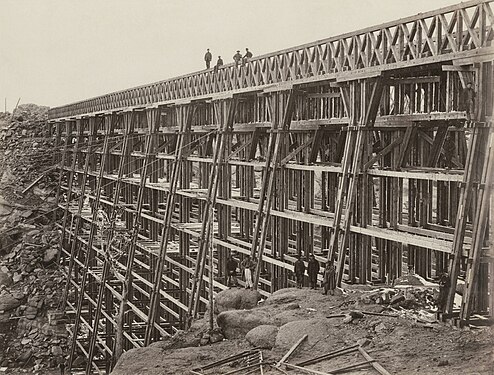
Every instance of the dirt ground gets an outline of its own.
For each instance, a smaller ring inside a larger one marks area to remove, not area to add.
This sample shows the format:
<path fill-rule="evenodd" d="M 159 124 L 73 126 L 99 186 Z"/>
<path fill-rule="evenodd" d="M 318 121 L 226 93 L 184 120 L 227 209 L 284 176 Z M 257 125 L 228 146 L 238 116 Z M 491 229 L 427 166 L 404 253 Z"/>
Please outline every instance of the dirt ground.
<path fill-rule="evenodd" d="M 391 374 L 494 374 L 494 331 L 492 327 L 459 329 L 443 323 L 427 323 L 419 322 L 404 314 L 394 317 L 368 315 L 345 324 L 343 317 L 327 318 L 327 316 L 347 313 L 352 310 L 380 313 L 394 313 L 382 305 L 362 303 L 368 291 L 347 289 L 347 294 L 335 296 L 323 296 L 320 290 L 299 289 L 286 289 L 277 292 L 255 308 L 279 327 L 275 348 L 262 351 L 264 360 L 274 362 L 280 360 L 290 347 L 304 335 L 308 333 L 308 338 L 287 361 L 293 364 L 361 342 L 366 351 Z M 190 374 L 190 369 L 211 363 L 249 349 L 251 345 L 244 339 L 226 340 L 221 342 L 199 347 L 176 348 L 168 341 L 158 342 L 147 348 L 131 350 L 123 355 L 112 373 L 118 375 L 161 374 Z M 317 371 L 326 372 L 365 360 L 360 353 L 354 353 L 324 361 L 308 367 Z M 236 368 L 229 366 L 204 371 L 205 374 L 224 374 Z M 344 374 L 378 374 L 376 370 L 368 366 Z M 264 366 L 264 374 L 282 374 L 278 370 Z M 298 373 L 290 370 L 291 375 Z"/>

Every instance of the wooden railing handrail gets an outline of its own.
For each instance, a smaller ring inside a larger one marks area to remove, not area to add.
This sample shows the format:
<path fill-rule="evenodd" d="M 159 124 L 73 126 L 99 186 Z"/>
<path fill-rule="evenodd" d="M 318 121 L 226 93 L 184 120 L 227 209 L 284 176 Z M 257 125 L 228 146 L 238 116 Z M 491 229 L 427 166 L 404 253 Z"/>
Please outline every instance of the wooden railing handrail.
<path fill-rule="evenodd" d="M 211 68 L 161 81 L 114 92 L 59 107 L 53 108 L 49 111 L 49 118 L 54 119 L 137 106 L 203 96 L 211 94 L 265 86 L 273 83 L 291 82 L 320 77 L 327 79 L 354 72 L 372 68 L 377 68 L 381 70 L 396 69 L 398 63 L 408 64 L 412 59 L 415 65 L 426 64 L 435 61 L 445 61 L 449 58 L 474 56 L 480 49 L 491 49 L 491 44 L 494 34 L 494 18 L 491 6 L 494 0 L 473 0 L 446 7 L 378 25 L 263 55 L 252 58 L 245 66 L 236 67 L 234 63 L 224 65 L 216 72 Z"/>

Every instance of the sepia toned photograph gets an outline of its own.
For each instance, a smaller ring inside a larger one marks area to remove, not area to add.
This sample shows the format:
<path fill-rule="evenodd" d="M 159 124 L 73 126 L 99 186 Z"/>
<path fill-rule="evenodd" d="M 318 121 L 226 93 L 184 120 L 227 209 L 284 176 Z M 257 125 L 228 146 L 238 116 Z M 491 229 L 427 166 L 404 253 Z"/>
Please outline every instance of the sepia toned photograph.
<path fill-rule="evenodd" d="M 494 375 L 494 127 L 494 0 L 103 0 L 0 0 L 0 374 L 81 375 L 105 374 L 122 375 L 400 375 Z"/>

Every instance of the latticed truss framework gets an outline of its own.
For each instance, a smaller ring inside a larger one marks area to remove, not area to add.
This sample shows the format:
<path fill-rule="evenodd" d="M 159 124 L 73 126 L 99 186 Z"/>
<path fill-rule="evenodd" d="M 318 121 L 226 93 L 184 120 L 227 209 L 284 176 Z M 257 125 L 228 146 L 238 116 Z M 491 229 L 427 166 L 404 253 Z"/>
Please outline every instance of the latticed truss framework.
<path fill-rule="evenodd" d="M 284 82 L 296 82 L 326 79 L 342 79 L 346 76 L 367 75 L 372 72 L 377 74 L 381 71 L 415 65 L 448 61 L 452 59 L 471 56 L 474 50 L 476 55 L 489 52 L 493 31 L 494 18 L 491 0 L 479 1 L 475 0 L 448 7 L 362 30 L 253 58 L 241 70 L 233 64 L 224 65 L 216 72 L 211 69 L 147 85 L 121 91 L 53 109 L 49 112 L 52 119 L 161 102 L 174 101 L 186 98 L 207 96 L 218 93 L 244 89 L 259 88 Z"/>
<path fill-rule="evenodd" d="M 411 270 L 429 279 L 449 270 L 454 285 L 459 277 L 466 279 L 466 288 L 460 312 L 456 311 L 449 296 L 444 317 L 466 322 L 473 313 L 492 314 L 492 268 L 488 224 L 494 140 L 491 124 L 493 96 L 492 2 L 475 1 L 261 57 L 242 67 L 225 66 L 216 76 L 207 71 L 51 110 L 52 131 L 61 152 L 55 155 L 60 164 L 59 221 L 63 239 L 61 253 L 68 280 L 64 292 L 66 311 L 73 324 L 72 359 L 79 353 L 89 358 L 86 371 L 110 371 L 114 358 L 127 349 L 143 346 L 186 327 L 190 320 L 204 311 L 210 295 L 226 288 L 226 257 L 232 253 L 239 260 L 250 253 L 260 259 L 254 278 L 259 291 L 266 296 L 278 289 L 293 285 L 292 267 L 297 256 L 315 254 L 321 265 L 329 259 L 336 261 L 338 281 L 364 284 L 389 282 Z M 474 113 L 466 108 L 463 92 L 470 81 L 476 94 Z M 214 251 L 213 268 L 207 259 L 211 243 Z"/>

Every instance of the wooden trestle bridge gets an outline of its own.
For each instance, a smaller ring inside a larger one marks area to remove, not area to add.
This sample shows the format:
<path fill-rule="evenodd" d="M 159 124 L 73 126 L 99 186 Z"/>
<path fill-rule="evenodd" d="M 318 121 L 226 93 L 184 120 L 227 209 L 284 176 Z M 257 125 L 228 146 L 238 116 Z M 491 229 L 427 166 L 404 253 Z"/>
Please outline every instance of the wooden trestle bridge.
<path fill-rule="evenodd" d="M 489 247 L 490 193 L 494 163 L 492 122 L 494 57 L 493 0 L 475 0 L 254 58 L 244 66 L 225 65 L 216 72 L 211 69 L 51 109 L 49 113 L 52 134 L 59 149 L 60 180 L 58 221 L 63 237 L 60 254 L 68 276 L 63 308 L 73 324 L 71 361 L 80 354 L 88 358 L 86 372 L 108 372 L 114 364 L 112 358 L 121 351 L 146 345 L 186 327 L 188 321 L 204 311 L 210 293 L 225 289 L 225 264 L 228 253 L 239 259 L 250 253 L 260 259 L 254 281 L 262 295 L 293 285 L 292 272 L 295 256 L 314 254 L 322 265 L 329 257 L 335 260 L 339 283 L 388 283 L 412 270 L 428 279 L 449 271 L 453 291 L 459 278 L 466 282 L 459 311 L 451 292 L 443 317 L 464 325 L 473 314 L 493 315 L 493 248 Z M 470 81 L 476 94 L 474 113 L 468 114 L 461 95 Z M 213 268 L 206 257 L 211 240 L 214 247 Z"/>

